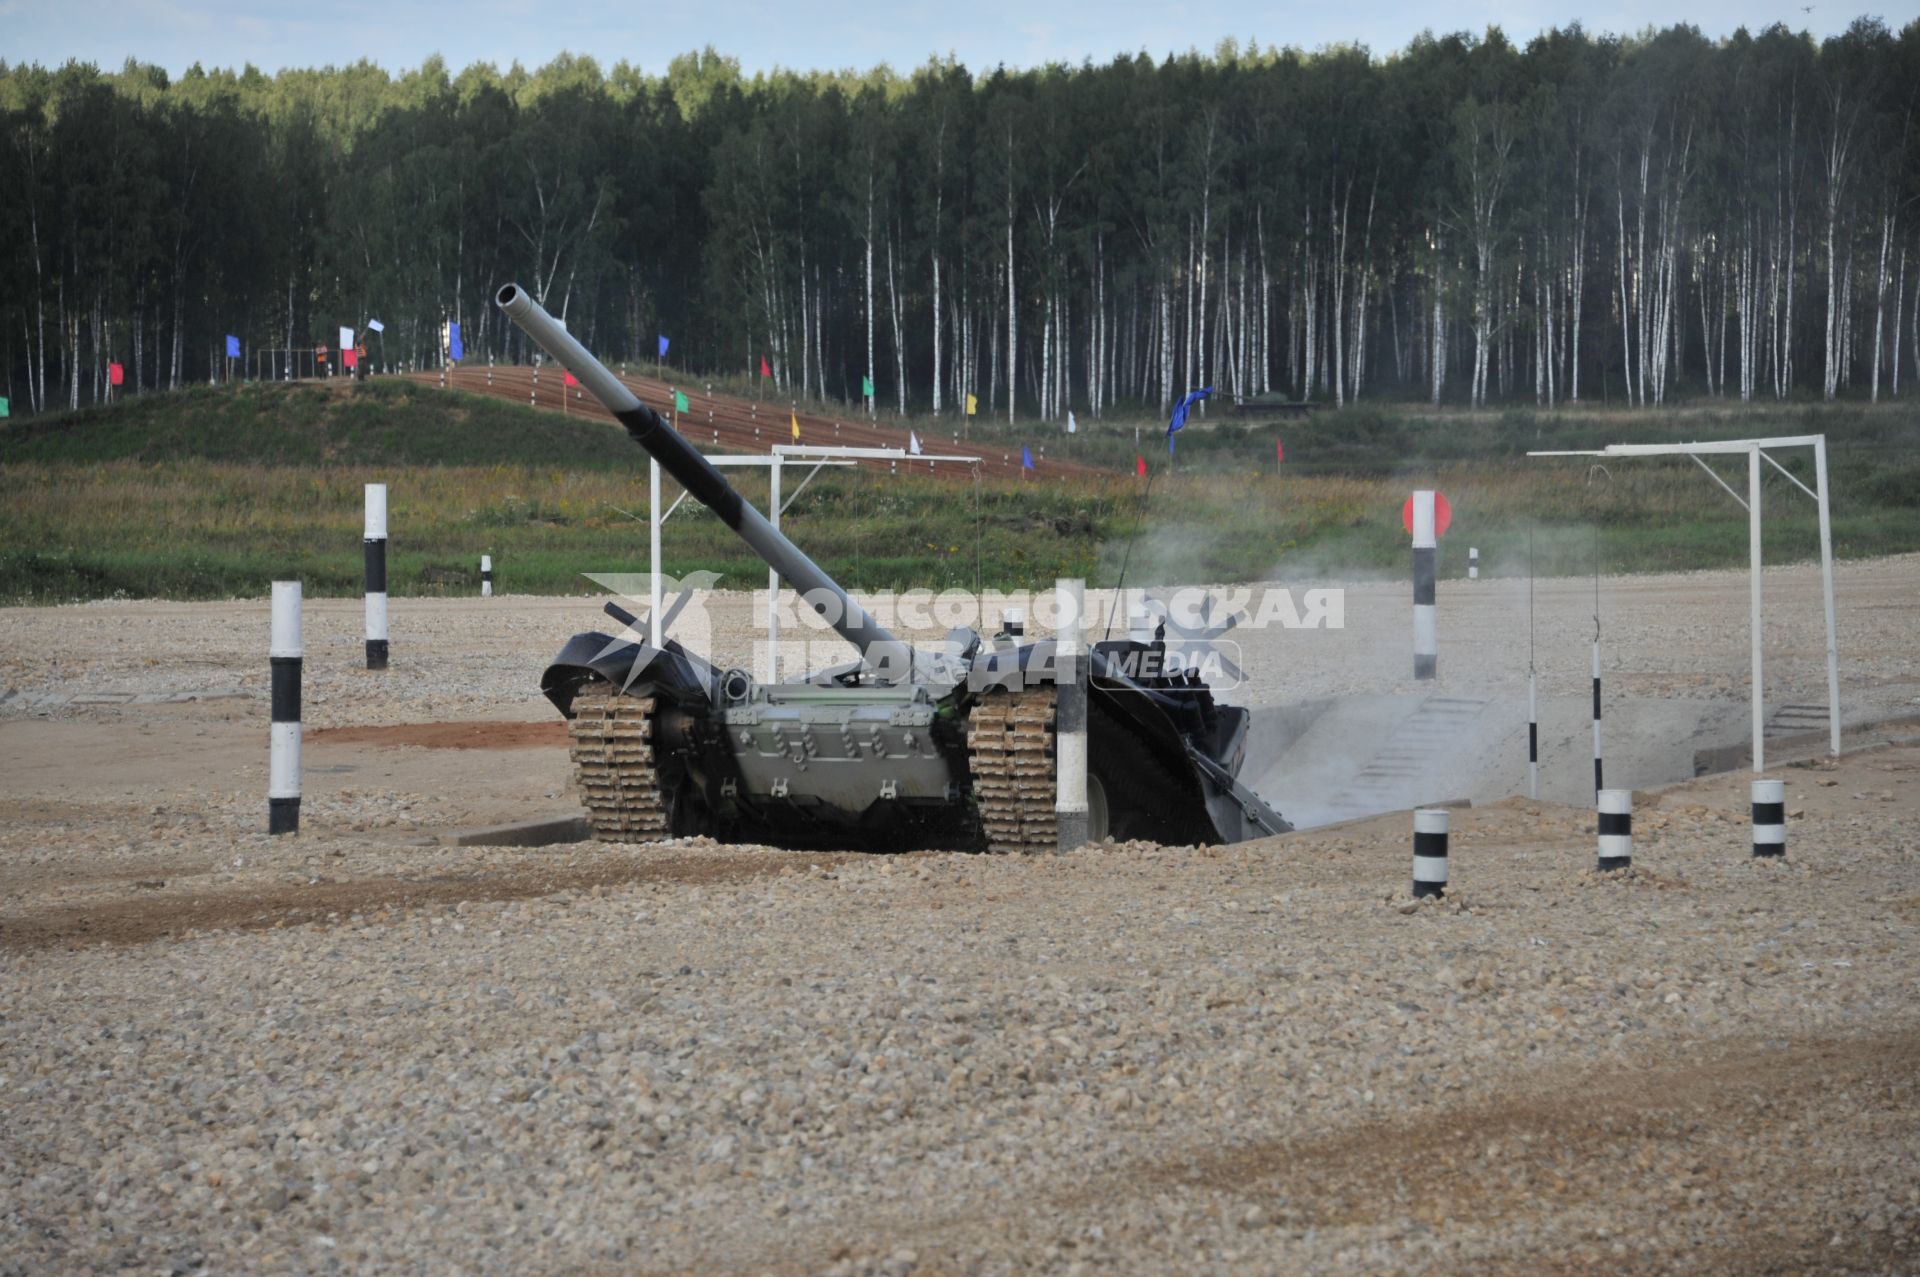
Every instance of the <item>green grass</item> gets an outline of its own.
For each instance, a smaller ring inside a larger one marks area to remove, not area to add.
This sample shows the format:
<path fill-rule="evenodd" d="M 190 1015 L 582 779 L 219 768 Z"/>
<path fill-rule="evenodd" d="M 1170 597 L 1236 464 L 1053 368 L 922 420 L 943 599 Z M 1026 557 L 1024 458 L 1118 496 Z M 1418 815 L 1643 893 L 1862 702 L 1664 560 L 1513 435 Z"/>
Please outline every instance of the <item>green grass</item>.
<path fill-rule="evenodd" d="M 226 462 L 241 465 L 297 466 L 555 465 L 571 469 L 629 469 L 634 447 L 606 423 L 570 419 L 495 397 L 446 392 L 421 383 L 391 379 L 365 383 L 325 382 L 204 387 L 136 396 L 109 406 L 7 422 L 0 432 L 0 463 L 86 464 L 112 460 Z"/>
<path fill-rule="evenodd" d="M 1406 571 L 1407 541 L 1398 510 L 1410 488 L 1432 482 L 1452 500 L 1454 524 L 1442 543 L 1442 573 L 1463 573 L 1467 544 L 1479 545 L 1485 572 L 1524 571 L 1530 542 L 1541 574 L 1590 572 L 1596 551 L 1606 572 L 1703 568 L 1745 562 L 1746 515 L 1685 458 L 1616 461 L 1591 477 L 1584 461 L 1525 459 L 1526 449 L 1595 447 L 1612 442 L 1823 432 L 1831 439 L 1836 551 L 1849 557 L 1920 549 L 1920 417 L 1905 408 L 1758 408 L 1742 411 L 1439 414 L 1371 406 L 1280 423 L 1201 422 L 1182 434 L 1176 471 L 1155 474 L 1149 507 L 1132 475 L 1132 421 L 1089 423 L 1069 441 L 1056 428 L 974 421 L 975 444 L 1026 442 L 1113 467 L 1110 475 L 1076 481 L 954 480 L 824 472 L 786 514 L 784 527 L 825 567 L 853 588 L 1034 588 L 1065 574 L 1111 585 L 1130 544 L 1129 581 L 1295 579 Z M 492 553 L 502 592 L 592 591 L 581 574 L 645 568 L 644 459 L 618 430 L 504 402 L 392 381 L 360 386 L 199 388 L 66 416 L 13 421 L 0 431 L 0 601 L 61 601 L 112 596 L 198 598 L 260 595 L 270 579 L 300 577 L 315 596 L 359 593 L 361 484 L 381 480 L 391 485 L 390 589 L 397 594 L 473 591 L 479 554 Z M 736 589 L 764 583 L 764 569 L 709 513 L 685 504 L 666 528 L 668 571 L 714 570 Z M 1766 556 L 1773 563 L 1817 554 L 1812 502 L 1768 470 Z M 1143 452 L 1161 472 L 1167 454 L 1158 423 L 1142 422 Z M 746 475 L 741 490 L 764 506 L 765 477 Z M 1791 452 L 1780 459 L 1810 483 L 1811 461 Z M 1286 472 L 1274 475 L 1274 437 L 1286 439 Z M 1744 465 L 1727 458 L 1721 473 L 1743 489 Z"/>

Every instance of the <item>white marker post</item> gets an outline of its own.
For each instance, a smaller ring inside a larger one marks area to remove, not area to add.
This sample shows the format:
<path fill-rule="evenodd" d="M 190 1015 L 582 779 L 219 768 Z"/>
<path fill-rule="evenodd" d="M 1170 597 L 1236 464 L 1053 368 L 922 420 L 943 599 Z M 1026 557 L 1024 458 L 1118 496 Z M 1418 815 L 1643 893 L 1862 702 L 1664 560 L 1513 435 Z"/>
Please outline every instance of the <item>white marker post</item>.
<path fill-rule="evenodd" d="M 490 598 L 493 594 L 493 568 L 491 556 L 487 554 L 482 554 L 480 564 L 481 581 L 480 592 L 482 598 Z"/>
<path fill-rule="evenodd" d="M 303 660 L 301 604 L 302 588 L 299 581 L 277 581 L 272 584 L 270 647 L 270 750 L 268 834 L 273 835 L 298 833 L 301 786 L 301 685 Z"/>
<path fill-rule="evenodd" d="M 1435 493 L 1431 490 L 1416 490 L 1413 494 L 1413 576 L 1414 676 L 1416 680 L 1430 680 L 1437 676 L 1437 629 L 1435 611 L 1436 540 Z"/>
<path fill-rule="evenodd" d="M 1442 896 L 1449 880 L 1449 841 L 1450 813 L 1445 809 L 1417 809 L 1414 814 L 1413 895 L 1415 899 Z"/>
<path fill-rule="evenodd" d="M 1753 857 L 1768 858 L 1785 856 L 1786 842 L 1784 799 L 1784 781 L 1779 779 L 1759 779 L 1751 782 L 1751 817 L 1753 829 Z"/>
<path fill-rule="evenodd" d="M 386 484 L 365 484 L 364 567 L 366 668 L 370 670 L 385 670 L 388 666 L 388 604 L 386 558 L 388 529 Z"/>
<path fill-rule="evenodd" d="M 1598 870 L 1604 872 L 1629 868 L 1632 860 L 1632 791 L 1625 789 L 1606 789 L 1600 791 L 1597 798 Z"/>
<path fill-rule="evenodd" d="M 1088 691 L 1083 618 L 1085 583 L 1083 579 L 1058 579 L 1055 588 L 1058 621 L 1056 635 L 1056 799 L 1057 849 L 1063 853 L 1077 849 L 1089 840 L 1090 820 L 1087 773 L 1088 763 L 1087 721 Z"/>
<path fill-rule="evenodd" d="M 1477 547 L 1469 547 L 1468 560 L 1468 580 L 1477 580 L 1479 576 L 1479 552 Z"/>
<path fill-rule="evenodd" d="M 650 555 L 649 610 L 647 621 L 648 644 L 658 650 L 663 641 L 662 614 L 663 590 L 661 556 L 662 552 L 661 527 L 664 515 L 661 511 L 661 468 L 658 460 L 650 457 L 649 474 L 649 502 L 650 518 L 649 551 Z"/>
<path fill-rule="evenodd" d="M 779 623 L 780 577 L 777 569 L 770 564 L 768 570 L 767 653 L 765 682 L 777 682 L 779 678 Z M 779 527 L 782 504 L 782 454 L 776 449 L 773 453 L 769 471 L 769 522 L 776 531 Z"/>

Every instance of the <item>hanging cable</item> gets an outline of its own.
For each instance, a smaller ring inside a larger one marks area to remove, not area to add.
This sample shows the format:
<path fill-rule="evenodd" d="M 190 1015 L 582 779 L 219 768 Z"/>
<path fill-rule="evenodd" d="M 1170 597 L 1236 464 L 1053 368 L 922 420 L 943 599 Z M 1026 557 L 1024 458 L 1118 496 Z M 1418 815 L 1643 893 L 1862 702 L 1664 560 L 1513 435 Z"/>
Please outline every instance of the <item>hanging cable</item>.
<path fill-rule="evenodd" d="M 1110 638 L 1113 621 L 1123 598 L 1124 582 L 1134 544 L 1145 525 L 1150 500 L 1151 490 L 1155 475 L 1149 471 L 1140 507 L 1140 523 L 1128 541 L 1114 590 L 1114 600 L 1110 607 L 1106 630 L 1103 634 L 1103 642 Z"/>

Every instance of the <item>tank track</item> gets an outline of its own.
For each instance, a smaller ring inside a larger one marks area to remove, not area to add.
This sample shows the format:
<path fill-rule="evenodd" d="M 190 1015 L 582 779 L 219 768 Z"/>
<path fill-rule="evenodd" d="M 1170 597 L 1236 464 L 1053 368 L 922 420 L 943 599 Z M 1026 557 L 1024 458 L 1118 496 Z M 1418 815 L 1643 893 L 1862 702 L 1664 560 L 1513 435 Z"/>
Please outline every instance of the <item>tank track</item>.
<path fill-rule="evenodd" d="M 570 724 L 570 755 L 587 810 L 589 826 L 596 840 L 614 842 L 658 841 L 667 835 L 667 809 L 654 754 L 652 715 L 657 704 L 654 696 L 621 695 L 606 681 L 595 677 L 581 686 L 573 702 L 574 716 Z"/>
<path fill-rule="evenodd" d="M 972 707 L 967 738 L 972 786 L 990 853 L 1052 853 L 1058 848 L 1055 809 L 1055 688 L 1043 686 L 986 694 Z"/>

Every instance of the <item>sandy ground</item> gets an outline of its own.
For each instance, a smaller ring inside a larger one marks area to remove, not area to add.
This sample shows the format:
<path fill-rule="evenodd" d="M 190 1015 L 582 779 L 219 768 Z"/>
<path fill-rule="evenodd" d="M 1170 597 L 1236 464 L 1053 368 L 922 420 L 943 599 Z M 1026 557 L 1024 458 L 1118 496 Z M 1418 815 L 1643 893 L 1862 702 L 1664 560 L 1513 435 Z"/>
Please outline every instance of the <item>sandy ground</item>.
<path fill-rule="evenodd" d="M 1744 775 L 1636 777 L 1636 873 L 1598 878 L 1587 804 L 1508 799 L 1456 812 L 1450 900 L 1416 907 L 1408 898 L 1409 822 L 1401 812 L 1225 849 L 1096 848 L 1044 858 L 806 856 L 716 846 L 479 848 L 413 845 L 437 830 L 571 810 L 563 748 L 532 682 L 565 635 L 597 624 L 591 601 L 396 601 L 392 670 L 363 670 L 357 602 L 307 605 L 306 809 L 299 839 L 265 838 L 265 603 L 97 605 L 0 613 L 0 1274 L 151 1271 L 954 1272 L 1908 1272 L 1920 1269 L 1919 746 L 1897 745 L 1787 769 L 1790 857 L 1750 860 Z M 1443 582 L 1440 688 L 1408 678 L 1403 585 L 1354 585 L 1343 631 L 1240 632 L 1247 702 L 1269 706 L 1441 693 L 1511 705 L 1528 656 L 1524 581 Z M 1737 736 L 1746 722 L 1745 574 L 1711 573 L 1604 583 L 1608 677 L 1624 704 L 1677 705 Z M 1914 709 L 1920 559 L 1842 567 L 1843 702 L 1852 721 Z M 1825 703 L 1817 575 L 1798 567 L 1768 573 L 1768 702 Z M 1592 583 L 1563 580 L 1536 590 L 1536 653 L 1545 695 L 1578 703 L 1585 691 Z M 725 661 L 751 664 L 754 624 L 744 599 L 720 597 L 706 639 Z M 1556 786 L 1578 791 L 1583 741 L 1576 716 L 1553 763 Z M 1667 765 L 1621 721 L 1623 768 Z M 1466 751 L 1506 754 L 1506 727 Z"/>

